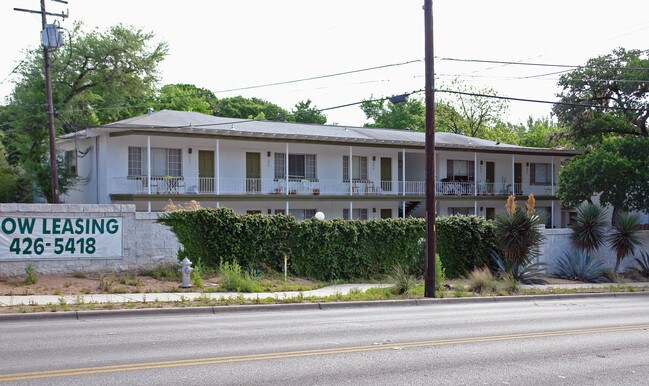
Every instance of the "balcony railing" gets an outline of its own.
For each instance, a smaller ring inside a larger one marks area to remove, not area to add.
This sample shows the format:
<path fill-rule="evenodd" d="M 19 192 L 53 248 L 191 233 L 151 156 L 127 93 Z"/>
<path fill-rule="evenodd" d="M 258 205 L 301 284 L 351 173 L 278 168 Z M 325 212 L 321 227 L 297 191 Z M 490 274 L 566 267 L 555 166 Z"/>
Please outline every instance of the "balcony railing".
<path fill-rule="evenodd" d="M 111 194 L 176 194 L 259 195 L 272 194 L 281 195 L 396 195 L 425 196 L 425 181 L 380 181 L 360 180 L 354 181 L 293 179 L 287 180 L 247 178 L 224 178 L 217 182 L 215 178 L 197 177 L 151 177 L 150 184 L 148 178 L 143 176 L 135 177 L 121 177 L 113 179 Z M 512 193 L 512 185 L 507 183 L 459 182 L 436 182 L 436 194 L 443 196 L 464 196 L 483 195 L 506 196 Z M 553 191 L 552 186 L 538 186 L 534 185 L 526 186 L 517 183 L 513 186 L 516 195 L 533 193 L 537 195 L 550 195 Z"/>

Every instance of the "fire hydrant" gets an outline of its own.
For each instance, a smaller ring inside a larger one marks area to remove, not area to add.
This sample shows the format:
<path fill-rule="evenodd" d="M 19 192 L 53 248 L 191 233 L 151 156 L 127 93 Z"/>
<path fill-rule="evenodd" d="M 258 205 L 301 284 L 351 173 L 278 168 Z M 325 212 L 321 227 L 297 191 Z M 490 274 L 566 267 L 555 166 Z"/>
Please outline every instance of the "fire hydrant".
<path fill-rule="evenodd" d="M 187 288 L 192 287 L 191 280 L 191 274 L 194 269 L 191 267 L 192 263 L 186 256 L 180 263 L 181 267 L 179 269 L 182 275 L 182 279 L 181 288 Z"/>

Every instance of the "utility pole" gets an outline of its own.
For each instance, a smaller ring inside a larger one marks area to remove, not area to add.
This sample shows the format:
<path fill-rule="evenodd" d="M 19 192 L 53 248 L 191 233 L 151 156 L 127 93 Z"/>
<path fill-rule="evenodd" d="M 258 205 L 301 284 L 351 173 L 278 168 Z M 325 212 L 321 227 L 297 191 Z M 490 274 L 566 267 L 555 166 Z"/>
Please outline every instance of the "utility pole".
<path fill-rule="evenodd" d="M 432 0 L 424 0 L 425 27 L 424 31 L 425 35 L 425 153 L 426 165 L 425 169 L 426 179 L 426 195 L 425 199 L 426 211 L 426 252 L 424 282 L 424 297 L 435 298 L 435 286 L 436 236 L 436 218 L 435 191 L 436 187 L 435 178 L 435 150 L 434 91 L 434 70 L 433 29 L 433 11 Z"/>
<path fill-rule="evenodd" d="M 56 139 L 54 121 L 54 114 L 52 93 L 50 69 L 50 61 L 49 50 L 51 46 L 49 42 L 49 35 L 46 43 L 44 36 L 42 39 L 44 62 L 45 92 L 46 94 L 46 110 L 48 123 L 50 160 L 50 172 L 52 195 L 52 203 L 59 204 L 58 173 L 57 168 Z M 15 11 L 34 13 L 40 13 L 42 21 L 43 36 L 48 33 L 46 32 L 47 24 L 47 15 L 65 18 L 69 15 L 63 13 L 57 14 L 46 12 L 45 0 L 40 0 L 40 12 L 36 11 L 18 8 L 14 8 Z M 67 1 L 61 0 L 52 0 L 60 3 L 67 4 Z"/>

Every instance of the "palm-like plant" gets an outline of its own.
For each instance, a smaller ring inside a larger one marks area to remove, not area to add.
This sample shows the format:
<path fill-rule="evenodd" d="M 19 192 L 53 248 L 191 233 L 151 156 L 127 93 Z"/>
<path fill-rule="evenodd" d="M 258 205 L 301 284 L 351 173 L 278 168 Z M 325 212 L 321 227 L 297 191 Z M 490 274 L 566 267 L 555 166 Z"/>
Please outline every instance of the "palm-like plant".
<path fill-rule="evenodd" d="M 518 263 L 522 265 L 527 265 L 533 256 L 535 248 L 541 244 L 545 237 L 538 228 L 543 222 L 541 218 L 536 213 L 533 207 L 533 199 L 531 206 L 528 201 L 528 210 L 525 211 L 515 205 L 514 196 L 509 196 L 506 207 L 507 211 L 496 213 L 495 220 L 495 229 L 496 239 L 500 247 L 503 251 L 506 262 L 510 265 L 514 263 Z"/>
<path fill-rule="evenodd" d="M 577 209 L 577 215 L 574 223 L 571 227 L 573 231 L 570 237 L 575 246 L 589 254 L 603 245 L 605 241 L 605 237 L 604 230 L 606 214 L 603 207 L 592 204 L 584 204 Z"/>
<path fill-rule="evenodd" d="M 622 261 L 627 255 L 632 254 L 637 246 L 641 245 L 642 240 L 639 234 L 640 217 L 637 215 L 633 215 L 626 213 L 620 213 L 616 218 L 616 222 L 611 231 L 608 237 L 608 240 L 612 249 L 616 252 L 616 264 L 614 270 L 616 274 Z"/>

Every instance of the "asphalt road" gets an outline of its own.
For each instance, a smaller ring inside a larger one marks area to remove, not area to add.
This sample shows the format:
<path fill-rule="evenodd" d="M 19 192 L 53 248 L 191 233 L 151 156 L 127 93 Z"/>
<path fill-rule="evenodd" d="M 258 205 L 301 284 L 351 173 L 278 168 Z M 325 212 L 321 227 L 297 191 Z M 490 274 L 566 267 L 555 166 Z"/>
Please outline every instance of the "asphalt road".
<path fill-rule="evenodd" d="M 334 384 L 478 384 L 649 385 L 649 296 L 620 298 L 596 298 L 469 304 L 454 304 L 325 310 L 246 312 L 180 316 L 82 317 L 78 320 L 4 321 L 0 323 L 0 383 L 40 385 L 69 384 L 89 385 L 176 384 L 272 384 L 291 385 Z"/>

